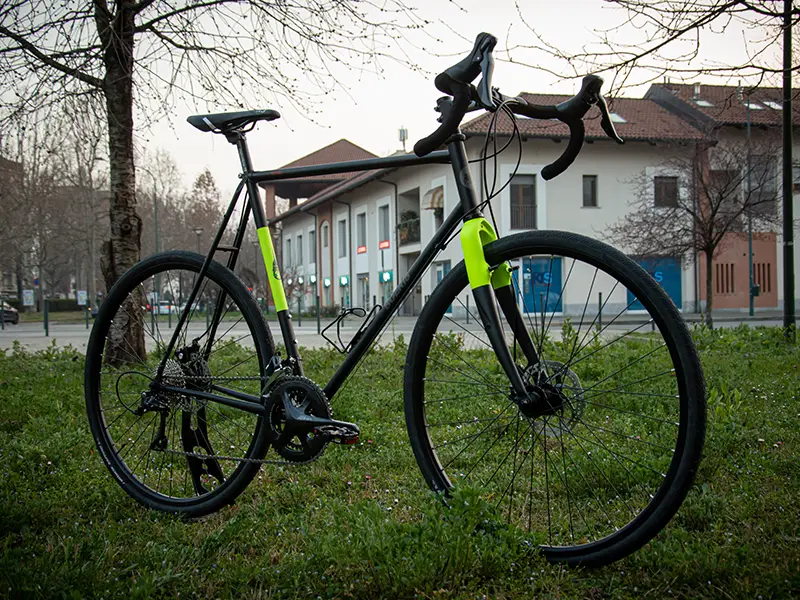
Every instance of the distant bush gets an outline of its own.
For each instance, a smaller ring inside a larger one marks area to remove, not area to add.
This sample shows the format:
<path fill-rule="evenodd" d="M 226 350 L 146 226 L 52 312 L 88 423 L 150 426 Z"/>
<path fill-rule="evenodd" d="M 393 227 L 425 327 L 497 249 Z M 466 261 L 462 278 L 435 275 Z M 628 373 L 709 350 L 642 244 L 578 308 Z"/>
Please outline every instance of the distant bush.
<path fill-rule="evenodd" d="M 49 299 L 49 312 L 66 312 L 75 311 L 75 312 L 84 310 L 84 307 L 77 304 L 77 300 L 73 299 Z"/>

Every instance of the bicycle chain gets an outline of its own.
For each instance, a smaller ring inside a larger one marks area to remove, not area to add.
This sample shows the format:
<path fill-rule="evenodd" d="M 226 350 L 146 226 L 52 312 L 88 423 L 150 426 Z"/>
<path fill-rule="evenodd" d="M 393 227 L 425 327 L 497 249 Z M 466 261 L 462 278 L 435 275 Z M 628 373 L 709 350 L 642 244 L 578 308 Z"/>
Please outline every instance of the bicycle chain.
<path fill-rule="evenodd" d="M 285 461 L 265 459 L 256 459 L 244 457 L 235 457 L 226 455 L 216 454 L 210 455 L 169 449 L 165 449 L 160 451 L 165 454 L 190 457 L 202 460 L 213 459 L 234 462 L 241 462 L 253 464 L 267 464 L 281 466 L 305 465 L 318 460 L 321 454 L 307 460 L 301 461 Z M 209 379 L 222 381 L 247 380 L 264 380 L 265 378 L 260 376 L 224 377 L 215 377 L 213 376 Z M 183 379 L 208 379 L 200 376 L 191 376 L 185 375 Z"/>
<path fill-rule="evenodd" d="M 319 459 L 319 455 L 304 461 L 282 461 L 266 459 L 255 459 L 243 457 L 235 457 L 224 455 L 220 455 L 216 454 L 210 455 L 167 449 L 161 450 L 161 452 L 168 454 L 196 458 L 202 460 L 213 459 L 234 462 L 243 462 L 253 464 L 266 464 L 282 466 L 306 465 Z"/>

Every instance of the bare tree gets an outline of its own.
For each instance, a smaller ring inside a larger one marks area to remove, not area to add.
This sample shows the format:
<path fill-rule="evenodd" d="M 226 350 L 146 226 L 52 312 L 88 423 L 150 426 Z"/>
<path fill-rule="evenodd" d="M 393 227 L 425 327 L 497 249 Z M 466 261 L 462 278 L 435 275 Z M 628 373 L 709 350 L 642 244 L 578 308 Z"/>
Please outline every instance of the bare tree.
<path fill-rule="evenodd" d="M 519 44 L 508 49 L 511 55 L 518 51 L 535 50 L 557 58 L 560 64 L 550 71 L 560 76 L 582 76 L 588 72 L 607 73 L 613 77 L 613 86 L 633 85 L 662 80 L 666 76 L 689 80 L 700 75 L 749 78 L 755 87 L 763 79 L 771 79 L 783 72 L 780 54 L 774 51 L 779 47 L 782 33 L 783 3 L 770 0 L 605 0 L 606 7 L 619 12 L 618 24 L 610 28 L 593 30 L 593 37 L 585 43 L 580 51 L 568 52 L 558 47 L 553 40 L 538 31 L 523 5 L 517 0 L 517 10 L 524 25 L 535 41 L 531 44 Z M 735 36 L 746 52 L 746 60 L 735 63 L 699 61 L 701 45 L 708 37 L 726 35 L 728 40 Z M 793 10 L 793 25 L 797 24 L 800 14 L 800 8 Z"/>
<path fill-rule="evenodd" d="M 378 3 L 341 0 L 312 0 L 302 3 L 270 2 L 266 0 L 129 0 L 81 2 L 74 0 L 54 3 L 43 0 L 0 0 L 0 79 L 4 88 L 2 109 L 20 111 L 58 103 L 68 96 L 98 95 L 106 106 L 110 184 L 110 239 L 103 244 L 102 268 L 107 288 L 140 258 L 141 221 L 136 209 L 134 153 L 134 103 L 144 118 L 157 118 L 180 98 L 240 107 L 250 86 L 260 95 L 266 87 L 271 93 L 302 101 L 303 84 L 310 82 L 316 91 L 337 85 L 335 63 L 353 68 L 370 67 L 396 45 L 398 34 L 404 26 L 422 23 L 397 0 Z M 141 358 L 145 354 L 143 330 L 136 315 L 129 323 L 115 324 L 124 330 L 112 336 L 106 360 L 119 361 L 128 357 Z"/>
<path fill-rule="evenodd" d="M 198 252 L 204 252 L 210 246 L 210 242 L 222 222 L 223 212 L 220 202 L 220 194 L 215 181 L 207 167 L 196 177 L 193 186 L 186 199 L 186 219 L 190 231 L 196 228 L 202 228 L 203 232 L 196 241 Z M 196 247 L 194 243 L 188 247 Z"/>
<path fill-rule="evenodd" d="M 137 198 L 139 198 L 139 212 L 143 222 L 142 252 L 147 255 L 160 251 L 175 249 L 185 249 L 193 247 L 194 240 L 189 239 L 190 232 L 186 231 L 187 225 L 184 212 L 187 199 L 187 195 L 181 180 L 181 173 L 172 156 L 164 149 L 158 149 L 153 152 L 144 154 L 137 162 L 137 168 L 145 175 L 137 181 Z"/>
<path fill-rule="evenodd" d="M 773 232 L 780 224 L 777 200 L 779 194 L 777 168 L 779 145 L 763 142 L 755 143 L 748 148 L 746 144 L 728 142 L 715 144 L 700 142 L 696 151 L 678 155 L 651 172 L 641 173 L 633 182 L 635 193 L 629 212 L 609 228 L 607 238 L 630 253 L 641 257 L 683 256 L 691 260 L 697 252 L 706 265 L 706 291 L 705 322 L 712 328 L 713 288 L 713 260 L 733 237 L 747 231 L 749 219 L 755 232 Z"/>
<path fill-rule="evenodd" d="M 25 240 L 21 230 L 27 226 L 28 216 L 19 200 L 16 190 L 21 186 L 23 177 L 22 164 L 3 156 L 12 154 L 6 148 L 0 147 L 0 210 L 4 216 L 4 226 L 0 228 L 0 264 L 4 270 L 15 274 L 17 298 L 22 298 L 22 291 L 26 283 L 25 278 Z"/>
<path fill-rule="evenodd" d="M 70 253 L 75 263 L 75 272 L 84 274 L 91 308 L 97 309 L 99 241 L 108 237 L 108 166 L 105 138 L 104 113 L 102 105 L 92 97 L 78 99 L 70 98 L 63 105 L 65 110 L 59 121 L 66 140 L 60 145 L 56 161 L 59 166 L 59 178 L 62 186 L 68 185 L 61 195 L 66 201 L 63 207 L 62 217 L 70 226 L 70 240 L 82 251 Z"/>
<path fill-rule="evenodd" d="M 59 206 L 60 202 L 57 192 L 57 168 L 52 158 L 58 150 L 59 138 L 53 121 L 38 124 L 19 115 L 3 123 L 3 133 L 6 144 L 6 155 L 19 166 L 18 175 L 4 197 L 7 227 L 2 228 L 5 245 L 14 248 L 14 261 L 19 281 L 25 279 L 25 272 L 33 270 L 39 279 L 39 300 L 56 289 L 64 280 L 69 254 L 64 252 L 61 234 L 65 228 Z"/>

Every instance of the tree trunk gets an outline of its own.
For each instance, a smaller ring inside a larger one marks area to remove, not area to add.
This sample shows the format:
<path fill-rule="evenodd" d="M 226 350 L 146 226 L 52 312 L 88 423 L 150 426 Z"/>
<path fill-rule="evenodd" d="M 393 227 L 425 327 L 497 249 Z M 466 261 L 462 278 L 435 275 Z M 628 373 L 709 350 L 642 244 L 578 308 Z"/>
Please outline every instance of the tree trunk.
<path fill-rule="evenodd" d="M 118 13 L 111 23 L 112 33 L 104 57 L 106 68 L 103 89 L 107 106 L 110 179 L 110 239 L 103 244 L 101 267 L 107 290 L 140 259 L 141 220 L 136 211 L 133 132 L 133 72 L 134 20 L 133 3 L 128 0 L 118 2 Z M 125 318 L 115 319 L 106 347 L 106 362 L 113 364 L 146 359 L 142 309 L 143 303 L 140 290 L 129 296 L 121 309 L 128 313 Z"/>
<path fill-rule="evenodd" d="M 17 292 L 17 297 L 21 302 L 23 298 L 24 280 L 24 267 L 23 256 L 21 252 L 16 252 L 14 264 L 15 269 Z"/>
<path fill-rule="evenodd" d="M 712 316 L 713 300 L 713 257 L 712 252 L 705 252 L 706 260 L 706 301 L 705 324 L 711 329 L 713 329 L 713 320 Z"/>

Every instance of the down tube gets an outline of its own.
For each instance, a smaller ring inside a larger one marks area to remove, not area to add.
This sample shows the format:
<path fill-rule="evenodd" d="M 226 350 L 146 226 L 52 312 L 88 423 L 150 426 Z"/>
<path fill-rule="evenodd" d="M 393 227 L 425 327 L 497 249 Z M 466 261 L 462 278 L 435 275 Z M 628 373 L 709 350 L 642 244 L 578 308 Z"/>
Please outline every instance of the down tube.
<path fill-rule="evenodd" d="M 445 247 L 448 240 L 457 227 L 463 215 L 463 207 L 459 204 L 450 214 L 414 263 L 382 309 L 378 311 L 374 319 L 367 327 L 360 338 L 324 388 L 325 395 L 330 399 L 336 394 L 345 380 L 367 352 L 371 345 L 382 331 L 395 312 L 420 280 L 428 267 L 439 252 Z"/>

